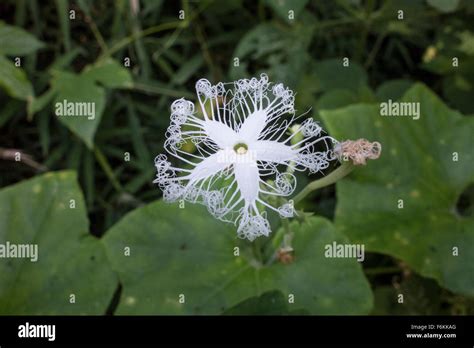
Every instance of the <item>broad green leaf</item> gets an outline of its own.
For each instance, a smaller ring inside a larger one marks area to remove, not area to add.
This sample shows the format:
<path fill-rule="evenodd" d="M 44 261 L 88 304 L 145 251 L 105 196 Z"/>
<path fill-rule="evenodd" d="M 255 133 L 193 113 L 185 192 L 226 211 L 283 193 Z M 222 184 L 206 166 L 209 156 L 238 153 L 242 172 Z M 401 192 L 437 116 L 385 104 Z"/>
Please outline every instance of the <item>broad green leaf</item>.
<path fill-rule="evenodd" d="M 367 85 L 367 76 L 365 71 L 357 62 L 350 62 L 348 67 L 343 65 L 343 58 L 339 59 L 332 59 L 316 62 L 314 70 L 318 80 L 314 82 L 319 84 L 321 89 L 325 91 L 332 89 L 347 89 L 356 91 L 362 87 Z"/>
<path fill-rule="evenodd" d="M 265 0 L 266 4 L 270 7 L 283 19 L 289 22 L 293 21 L 289 18 L 289 11 L 293 11 L 294 20 L 297 20 L 299 13 L 303 10 L 305 6 L 308 2 L 308 0 Z"/>
<path fill-rule="evenodd" d="M 343 89 L 341 88 L 331 89 L 323 93 L 316 103 L 316 108 L 319 110 L 330 110 L 339 108 L 353 104 L 357 103 L 368 102 L 374 102 L 376 98 L 373 91 L 369 87 L 365 85 L 361 85 L 357 90 Z"/>
<path fill-rule="evenodd" d="M 413 81 L 406 79 L 393 79 L 395 80 L 390 80 L 383 83 L 377 88 L 376 93 L 377 99 L 382 102 L 385 102 L 390 99 L 394 101 L 400 99 L 407 90 L 413 85 Z"/>
<path fill-rule="evenodd" d="M 222 315 L 276 315 L 307 314 L 307 312 L 303 310 L 293 312 L 289 310 L 288 298 L 281 292 L 276 290 L 264 293 L 260 296 L 247 299 L 233 307 L 225 311 Z"/>
<path fill-rule="evenodd" d="M 319 98 L 316 104 L 316 108 L 319 110 L 328 109 L 333 109 L 338 108 L 352 104 L 357 102 L 358 100 L 356 93 L 350 90 L 346 89 L 334 89 L 326 92 Z"/>
<path fill-rule="evenodd" d="M 80 314 L 104 314 L 117 285 L 116 276 L 110 267 L 102 245 L 96 238 L 89 234 L 89 224 L 82 194 L 76 180 L 76 175 L 69 171 L 49 173 L 0 190 L 0 210 L 3 216 L 0 220 L 0 244 L 36 244 L 38 248 L 37 261 L 32 263 L 29 258 L 0 258 L 0 314 L 31 315 Z M 75 303 L 70 303 L 70 294 L 75 294 Z"/>
<path fill-rule="evenodd" d="M 427 3 L 431 6 L 442 12 L 446 13 L 455 11 L 457 8 L 459 4 L 460 0 L 427 0 Z"/>
<path fill-rule="evenodd" d="M 32 35 L 21 28 L 13 26 L 8 25 L 1 21 L 0 22 L 0 53 L 11 56 L 23 56 L 34 52 L 40 48 L 41 48 L 45 45 L 38 40 Z"/>
<path fill-rule="evenodd" d="M 439 55 L 428 61 L 423 63 L 421 66 L 425 69 L 436 74 L 443 75 L 445 75 L 453 73 L 454 68 L 452 58 L 443 55 Z"/>
<path fill-rule="evenodd" d="M 189 205 L 184 209 L 158 201 L 131 212 L 107 232 L 103 240 L 113 267 L 118 273 L 123 288 L 116 314 L 219 314 L 247 299 L 272 290 L 280 290 L 287 299 L 290 293 L 294 295 L 295 303 L 288 306 L 290 310 L 305 310 L 313 314 L 354 314 L 369 313 L 372 303 L 371 291 L 359 264 L 353 259 L 331 259 L 324 256 L 325 245 L 335 241 L 342 243 L 347 239 L 336 231 L 328 220 L 321 218 L 311 218 L 301 226 L 293 222 L 295 258 L 293 263 L 286 265 L 276 262 L 269 266 L 263 265 L 251 255 L 251 242 L 242 242 L 236 238 L 235 227 L 221 222 L 211 217 L 205 209 L 199 206 Z M 240 256 L 234 256 L 235 247 L 240 247 Z M 180 303 L 180 295 L 184 295 L 184 303 Z"/>
<path fill-rule="evenodd" d="M 32 98 L 34 94 L 32 86 L 26 75 L 22 69 L 14 65 L 11 61 L 4 57 L 5 56 L 0 55 L 0 86 L 12 97 L 23 100 L 27 100 Z"/>
<path fill-rule="evenodd" d="M 91 79 L 106 87 L 111 88 L 130 88 L 133 86 L 133 82 L 132 77 L 128 69 L 119 64 L 118 62 L 109 58 L 105 60 L 97 62 L 93 65 L 86 67 L 82 73 L 82 77 Z"/>
<path fill-rule="evenodd" d="M 447 100 L 451 103 L 453 107 L 460 111 L 464 113 L 474 113 L 474 103 L 472 102 L 474 97 L 474 72 L 464 72 L 462 73 L 457 73 L 444 77 L 442 86 L 443 94 Z"/>
<path fill-rule="evenodd" d="M 452 107 L 465 114 L 469 114 L 474 112 L 474 105 L 472 102 L 474 95 L 474 59 L 471 58 L 474 51 L 474 36 L 469 30 L 457 31 L 447 27 L 439 36 L 435 45 L 426 50 L 424 61 L 422 68 L 439 75 L 443 75 L 442 84 L 443 97 L 447 100 Z"/>
<path fill-rule="evenodd" d="M 86 76 L 57 71 L 52 82 L 54 89 L 58 91 L 54 101 L 53 108 L 54 112 L 53 117 L 57 117 L 62 123 L 81 139 L 82 139 L 89 148 L 93 148 L 93 142 L 94 136 L 101 119 L 103 110 L 106 102 L 104 89 L 96 84 L 94 80 Z M 73 110 L 74 116 L 58 115 L 58 109 L 61 105 L 72 106 L 76 107 L 81 106 L 82 110 Z M 93 111 L 93 113 L 88 113 L 88 111 Z M 87 110 L 88 106 L 91 109 Z"/>
<path fill-rule="evenodd" d="M 436 279 L 441 285 L 453 291 L 470 295 L 474 295 L 474 217 L 462 217 L 456 211 L 456 203 L 462 192 L 473 182 L 474 174 L 473 141 L 474 121 L 448 108 L 433 92 L 423 85 L 415 84 L 400 101 L 420 103 L 420 117 L 417 121 L 410 117 L 380 116 L 380 105 L 354 105 L 342 109 L 320 112 L 330 134 L 338 139 L 350 139 L 365 138 L 378 141 L 382 144 L 382 155 L 377 161 L 371 161 L 365 168 L 358 168 L 347 178 L 337 183 L 337 193 L 336 226 L 354 242 L 365 243 L 367 250 L 388 254 L 401 259 L 422 275 Z"/>

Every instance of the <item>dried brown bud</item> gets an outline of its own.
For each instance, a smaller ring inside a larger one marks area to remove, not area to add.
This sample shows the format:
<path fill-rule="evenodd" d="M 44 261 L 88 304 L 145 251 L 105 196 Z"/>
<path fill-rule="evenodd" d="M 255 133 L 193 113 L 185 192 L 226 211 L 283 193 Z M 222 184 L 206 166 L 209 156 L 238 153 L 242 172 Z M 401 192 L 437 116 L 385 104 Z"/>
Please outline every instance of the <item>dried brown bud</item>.
<path fill-rule="evenodd" d="M 277 250 L 277 258 L 281 263 L 286 265 L 291 264 L 294 260 L 293 250 L 290 248 L 281 248 Z"/>
<path fill-rule="evenodd" d="M 365 165 L 367 159 L 376 159 L 380 156 L 382 147 L 379 142 L 371 142 L 365 139 L 359 139 L 357 140 L 348 140 L 337 144 L 334 150 L 336 155 L 341 159 L 345 161 L 351 160 L 354 165 Z"/>

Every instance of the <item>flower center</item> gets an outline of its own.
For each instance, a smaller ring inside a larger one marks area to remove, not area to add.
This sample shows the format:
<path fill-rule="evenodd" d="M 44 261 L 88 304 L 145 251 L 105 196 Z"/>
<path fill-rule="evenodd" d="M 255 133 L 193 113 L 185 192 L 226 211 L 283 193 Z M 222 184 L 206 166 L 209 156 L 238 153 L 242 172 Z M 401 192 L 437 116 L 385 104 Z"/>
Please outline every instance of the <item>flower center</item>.
<path fill-rule="evenodd" d="M 248 150 L 248 146 L 244 143 L 237 143 L 233 148 L 235 152 L 239 155 L 241 155 L 246 154 Z"/>

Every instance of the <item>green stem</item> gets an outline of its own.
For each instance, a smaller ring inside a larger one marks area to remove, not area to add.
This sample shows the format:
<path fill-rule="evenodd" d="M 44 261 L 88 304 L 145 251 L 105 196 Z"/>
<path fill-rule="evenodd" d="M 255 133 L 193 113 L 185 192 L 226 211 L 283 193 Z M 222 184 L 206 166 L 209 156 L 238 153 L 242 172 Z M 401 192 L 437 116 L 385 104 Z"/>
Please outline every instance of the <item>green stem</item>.
<path fill-rule="evenodd" d="M 363 68 L 367 69 L 371 66 L 375 59 L 387 34 L 387 32 L 383 30 L 378 36 L 376 40 L 374 46 L 373 44 L 372 49 L 368 56 Z"/>
<path fill-rule="evenodd" d="M 195 94 L 193 94 L 187 91 L 179 90 L 174 89 L 160 86 L 147 84 L 143 82 L 138 81 L 133 84 L 132 90 L 140 91 L 153 94 L 170 96 L 173 97 L 183 97 L 191 99 L 195 98 Z"/>
<path fill-rule="evenodd" d="M 263 257 L 261 249 L 261 243 L 259 239 L 256 239 L 252 244 L 253 254 L 255 258 L 255 259 L 259 264 L 263 264 Z"/>
<path fill-rule="evenodd" d="M 88 23 L 93 34 L 100 47 L 102 52 L 107 52 L 108 48 L 108 47 L 105 41 L 96 24 L 92 17 L 86 16 L 86 22 Z"/>
<path fill-rule="evenodd" d="M 284 228 L 286 234 L 290 234 L 291 232 L 290 228 L 290 224 L 288 220 L 289 219 L 282 219 L 282 224 Z"/>
<path fill-rule="evenodd" d="M 342 165 L 332 172 L 326 176 L 320 179 L 314 181 L 308 184 L 301 192 L 296 195 L 293 199 L 295 205 L 301 201 L 310 193 L 320 188 L 325 187 L 334 183 L 349 174 L 354 168 L 354 166 L 351 161 L 345 161 Z"/>
<path fill-rule="evenodd" d="M 182 26 L 188 24 L 183 21 L 173 21 L 175 22 L 170 22 L 151 27 L 141 31 L 136 32 L 130 35 L 119 41 L 100 56 L 98 60 L 101 60 L 107 57 L 112 55 L 136 40 L 146 36 L 164 31 Z"/>
<path fill-rule="evenodd" d="M 94 21 L 88 6 L 84 0 L 79 0 L 78 2 L 79 6 L 81 9 L 85 14 L 85 21 L 89 26 L 94 36 L 100 47 L 102 52 L 106 52 L 108 49 L 107 45 L 95 22 Z"/>
<path fill-rule="evenodd" d="M 124 191 L 120 183 L 115 176 L 114 172 L 103 153 L 102 152 L 96 145 L 93 150 L 95 155 L 96 159 L 104 172 L 111 182 L 111 183 L 115 190 L 119 192 L 123 192 Z"/>
<path fill-rule="evenodd" d="M 368 0 L 366 3 L 366 7 L 364 13 L 364 17 L 362 22 L 362 26 L 361 37 L 359 41 L 359 45 L 355 55 L 357 61 L 361 62 L 366 48 L 371 25 L 371 14 L 373 10 L 374 6 L 374 0 Z"/>
<path fill-rule="evenodd" d="M 208 48 L 208 46 L 205 38 L 205 34 L 203 29 L 201 25 L 197 20 L 196 22 L 195 29 L 196 37 L 198 41 L 205 61 L 208 66 L 209 71 L 211 71 L 213 77 L 215 78 L 219 77 L 216 74 L 215 69 L 216 65 L 214 64 L 213 59 Z"/>
<path fill-rule="evenodd" d="M 185 20 L 180 20 L 171 22 L 163 23 L 159 25 L 155 26 L 136 32 L 126 37 L 119 41 L 114 45 L 104 52 L 99 56 L 98 60 L 101 60 L 110 56 L 111 56 L 134 41 L 147 36 L 172 29 L 177 29 L 174 33 L 179 34 L 181 30 L 188 27 L 191 22 L 203 11 L 209 6 L 214 3 L 211 0 L 210 2 L 206 2 L 196 10 Z M 175 38 L 173 35 L 172 40 L 174 43 Z M 169 46 L 165 47 L 169 49 Z"/>

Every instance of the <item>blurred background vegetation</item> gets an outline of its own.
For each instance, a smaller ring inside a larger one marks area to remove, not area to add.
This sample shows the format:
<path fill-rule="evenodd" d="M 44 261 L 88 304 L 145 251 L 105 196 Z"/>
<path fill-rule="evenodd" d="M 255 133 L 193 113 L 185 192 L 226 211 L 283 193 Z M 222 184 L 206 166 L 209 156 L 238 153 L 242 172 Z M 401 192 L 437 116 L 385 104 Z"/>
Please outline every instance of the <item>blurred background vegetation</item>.
<path fill-rule="evenodd" d="M 165 0 L 70 1 L 4 0 L 0 4 L 0 142 L 0 186 L 4 187 L 48 171 L 71 169 L 76 170 L 84 194 L 92 233 L 99 236 L 132 209 L 160 198 L 161 192 L 152 183 L 155 173 L 152 158 L 163 150 L 164 134 L 169 122 L 169 106 L 173 100 L 182 97 L 194 100 L 194 84 L 200 78 L 208 78 L 211 82 L 230 81 L 266 72 L 272 81 L 282 82 L 297 92 L 296 107 L 301 112 L 311 108 L 313 116 L 318 119 L 320 110 L 331 110 L 357 103 L 376 103 L 401 97 L 416 81 L 426 84 L 450 107 L 471 118 L 474 111 L 474 0 L 418 0 L 386 1 L 338 0 L 334 1 L 284 0 L 179 1 Z M 443 288 L 434 280 L 417 275 L 402 261 L 387 255 L 371 253 L 363 266 L 375 295 L 374 314 L 474 314 L 473 298 L 455 294 Z M 54 117 L 54 100 L 87 98 L 91 96 L 100 105 L 99 116 L 87 130 Z M 319 191 L 304 203 L 305 209 L 333 219 L 336 205 L 335 187 L 329 187 Z M 472 188 L 465 192 L 457 207 L 465 215 L 471 214 L 471 204 L 474 194 Z M 395 294 L 403 290 L 407 306 L 396 305 Z M 348 57 L 351 65 L 346 69 L 341 69 L 343 57 Z M 13 159 L 18 150 L 26 160 L 18 163 Z M 462 62 L 457 70 L 452 68 L 453 56 Z M 20 66 L 14 66 L 16 57 L 20 58 Z M 123 161 L 127 151 L 131 161 Z M 289 18 L 289 11 L 294 11 L 294 19 Z M 309 179 L 302 177 L 301 186 Z"/>

